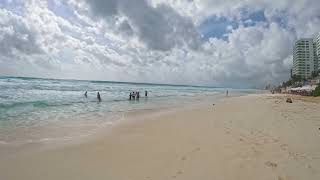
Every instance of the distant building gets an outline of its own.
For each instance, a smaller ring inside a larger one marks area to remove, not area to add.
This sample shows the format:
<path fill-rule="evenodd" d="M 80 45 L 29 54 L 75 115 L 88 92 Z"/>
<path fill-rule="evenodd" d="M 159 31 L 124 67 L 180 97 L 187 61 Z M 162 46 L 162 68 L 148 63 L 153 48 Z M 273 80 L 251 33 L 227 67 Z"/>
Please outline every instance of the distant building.
<path fill-rule="evenodd" d="M 318 71 L 320 71 L 320 32 L 316 34 L 313 40 L 314 44 L 315 51 L 314 52 L 318 62 Z"/>
<path fill-rule="evenodd" d="M 312 38 L 302 38 L 304 39 L 299 39 L 295 44 L 293 50 L 293 64 L 292 75 L 296 75 L 306 79 L 310 77 L 312 77 L 311 76 L 313 72 L 318 70 L 318 62 L 316 56 L 315 58 L 316 52 L 315 54 L 316 43 L 314 43 Z"/>

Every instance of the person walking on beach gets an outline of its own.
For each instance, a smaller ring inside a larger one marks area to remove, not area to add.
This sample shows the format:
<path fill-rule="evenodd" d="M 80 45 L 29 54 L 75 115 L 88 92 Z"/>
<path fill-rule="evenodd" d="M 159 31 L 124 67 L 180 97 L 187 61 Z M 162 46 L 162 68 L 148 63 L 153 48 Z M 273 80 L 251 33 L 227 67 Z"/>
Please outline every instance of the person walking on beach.
<path fill-rule="evenodd" d="M 148 95 L 148 91 L 145 91 L 145 97 L 149 96 Z"/>
<path fill-rule="evenodd" d="M 226 96 L 228 97 L 228 89 L 226 92 Z"/>
<path fill-rule="evenodd" d="M 97 98 L 100 103 L 101 101 L 101 97 L 99 91 L 97 94 Z"/>
<path fill-rule="evenodd" d="M 87 98 L 87 90 L 84 94 L 85 98 Z"/>
<path fill-rule="evenodd" d="M 138 90 L 137 95 L 137 99 L 138 101 L 140 97 L 139 92 Z"/>

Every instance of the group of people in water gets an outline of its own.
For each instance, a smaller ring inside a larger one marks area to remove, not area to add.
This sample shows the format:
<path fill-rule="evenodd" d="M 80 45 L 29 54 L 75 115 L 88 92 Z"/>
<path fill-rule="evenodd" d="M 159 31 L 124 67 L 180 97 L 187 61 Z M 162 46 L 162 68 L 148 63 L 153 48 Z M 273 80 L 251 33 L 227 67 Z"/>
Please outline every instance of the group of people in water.
<path fill-rule="evenodd" d="M 129 96 L 129 100 L 133 100 L 131 99 L 135 100 L 135 99 L 139 100 L 140 96 L 140 92 L 139 91 L 133 92 L 135 91 L 131 92 L 130 92 Z M 101 96 L 99 92 L 97 92 L 97 98 L 98 102 L 101 102 L 102 101 Z M 84 94 L 85 98 L 86 98 L 88 97 L 87 90 Z M 148 91 L 145 91 L 145 97 L 149 96 L 148 95 Z"/>
<path fill-rule="evenodd" d="M 100 103 L 102 101 L 101 96 L 99 92 L 97 92 L 97 99 Z M 85 98 L 87 98 L 88 97 L 87 92 L 87 90 L 84 94 Z"/>
<path fill-rule="evenodd" d="M 133 92 L 135 91 L 131 92 L 130 92 L 129 96 L 129 100 L 135 100 L 135 99 L 139 100 L 140 96 L 140 92 L 139 91 Z M 145 91 L 145 97 L 149 96 L 148 95 L 148 91 Z"/>

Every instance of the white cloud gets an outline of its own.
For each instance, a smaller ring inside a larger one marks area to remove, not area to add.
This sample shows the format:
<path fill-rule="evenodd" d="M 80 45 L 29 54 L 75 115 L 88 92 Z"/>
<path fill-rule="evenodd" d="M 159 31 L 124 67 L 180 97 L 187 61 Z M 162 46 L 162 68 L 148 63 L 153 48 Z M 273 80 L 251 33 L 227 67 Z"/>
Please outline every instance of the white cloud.
<path fill-rule="evenodd" d="M 19 75 L 66 78 L 151 82 L 213 85 L 222 86 L 262 87 L 267 83 L 278 83 L 288 78 L 292 61 L 292 44 L 296 39 L 304 36 L 309 37 L 320 30 L 320 5 L 318 0 L 291 1 L 287 0 L 272 1 L 266 0 L 255 1 L 225 0 L 148 0 L 137 3 L 127 0 L 97 0 L 93 1 L 75 0 L 63 1 L 55 0 L 51 2 L 56 8 L 51 10 L 46 1 L 27 0 L 15 8 L 15 1 L 0 4 L 0 75 Z M 226 31 L 227 35 L 226 39 L 211 38 L 207 40 L 200 41 L 200 32 L 197 28 L 200 23 L 211 16 L 220 16 L 239 21 L 239 27 L 229 26 Z M 265 13 L 265 22 L 256 23 L 242 17 L 258 10 Z M 250 22 L 250 26 L 245 26 L 243 21 Z M 61 9 L 56 13 L 55 9 Z"/>

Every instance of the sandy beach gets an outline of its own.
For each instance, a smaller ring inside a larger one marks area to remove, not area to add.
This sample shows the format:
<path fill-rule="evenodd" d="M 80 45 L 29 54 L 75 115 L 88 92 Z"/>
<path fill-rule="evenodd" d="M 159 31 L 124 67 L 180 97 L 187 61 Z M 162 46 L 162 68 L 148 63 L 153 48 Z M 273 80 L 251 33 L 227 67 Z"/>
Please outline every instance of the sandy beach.
<path fill-rule="evenodd" d="M 320 98 L 292 96 L 293 104 L 285 103 L 286 95 L 278 95 L 260 94 L 229 98 L 225 98 L 215 103 L 191 108 L 187 110 L 179 110 L 155 116 L 145 116 L 133 115 L 137 120 L 122 123 L 112 128 L 111 132 L 99 136 L 86 142 L 49 149 L 34 151 L 5 152 L 0 150 L 0 180 L 69 180 L 105 179 L 112 180 L 159 180 L 170 179 L 193 180 L 210 180 L 214 179 L 229 180 L 241 179 L 250 180 L 299 180 L 303 179 L 314 180 L 320 179 Z"/>

